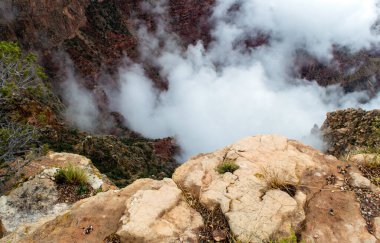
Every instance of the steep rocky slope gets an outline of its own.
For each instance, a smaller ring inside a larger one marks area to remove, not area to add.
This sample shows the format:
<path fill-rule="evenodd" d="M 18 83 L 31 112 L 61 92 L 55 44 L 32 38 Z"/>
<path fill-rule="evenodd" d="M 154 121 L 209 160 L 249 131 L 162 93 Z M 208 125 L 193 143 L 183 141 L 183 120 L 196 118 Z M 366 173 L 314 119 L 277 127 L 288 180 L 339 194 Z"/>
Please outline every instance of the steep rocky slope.
<path fill-rule="evenodd" d="M 380 239 L 379 230 L 379 211 L 373 210 L 370 218 L 364 217 L 362 201 L 356 199 L 358 190 L 366 191 L 367 199 L 379 202 L 380 189 L 366 180 L 357 170 L 357 162 L 353 161 L 351 166 L 319 151 L 293 140 L 271 135 L 244 138 L 232 145 L 208 154 L 201 154 L 192 158 L 177 169 L 172 179 L 166 179 L 159 181 L 148 179 L 139 180 L 124 189 L 108 191 L 80 201 L 54 218 L 48 218 L 30 225 L 26 228 L 22 226 L 4 238 L 0 242 L 66 242 L 70 241 L 85 242 L 198 242 L 211 239 L 247 242 L 260 242 L 274 240 L 287 240 L 291 242 L 302 240 L 309 242 L 376 242 Z M 369 230 L 366 220 L 370 220 L 373 228 Z M 227 225 L 220 224 L 227 221 Z"/>
<path fill-rule="evenodd" d="M 155 19 L 140 8 L 143 1 L 134 0 L 130 1 L 121 1 L 117 0 L 103 1 L 78 0 L 72 1 L 16 1 L 6 0 L 4 4 L 5 11 L 13 12 L 13 16 L 6 18 L 0 15 L 0 28 L 3 33 L 0 38 L 6 40 L 17 40 L 27 49 L 41 50 L 46 59 L 45 63 L 53 76 L 57 66 L 51 65 L 52 56 L 55 51 L 64 51 L 68 53 L 76 68 L 85 79 L 84 81 L 88 88 L 92 88 L 99 82 L 98 78 L 101 71 L 115 71 L 121 58 L 126 54 L 131 58 L 138 60 L 138 54 L 137 50 L 138 44 L 136 33 L 138 26 L 136 18 L 140 19 L 147 23 L 150 28 L 155 28 Z M 183 0 L 179 1 L 169 1 L 168 7 L 170 19 L 168 20 L 171 29 L 180 35 L 186 44 L 193 43 L 199 39 L 209 40 L 208 17 L 214 0 L 202 1 L 196 3 L 192 0 Z"/>
<path fill-rule="evenodd" d="M 328 113 L 325 121 L 321 128 L 322 134 L 327 146 L 328 152 L 336 156 L 340 156 L 359 150 L 376 151 L 380 143 L 380 110 L 367 111 L 360 109 L 347 109 Z"/>
<path fill-rule="evenodd" d="M 139 63 L 139 56 L 138 49 L 139 41 L 136 33 L 139 25 L 137 19 L 143 22 L 153 31 L 156 27 L 155 14 L 146 12 L 141 5 L 151 3 L 137 0 L 129 1 L 112 0 L 104 1 L 76 0 L 72 1 L 17 1 L 5 0 L 1 7 L 5 10 L 0 12 L 0 21 L 1 39 L 19 41 L 25 48 L 39 50 L 44 58 L 44 64 L 56 83 L 60 80 L 57 71 L 62 63 L 55 56 L 57 52 L 67 52 L 74 63 L 75 69 L 80 73 L 82 78 L 81 82 L 91 89 L 103 82 L 110 84 L 114 83 L 113 79 L 103 75 L 104 72 L 113 74 L 125 54 Z M 350 54 L 346 49 L 336 47 L 334 53 L 334 59 L 330 62 L 324 63 L 304 52 L 299 52 L 295 59 L 295 75 L 299 77 L 317 81 L 320 85 L 341 84 L 347 92 L 358 90 L 369 90 L 373 93 L 379 86 L 379 53 L 371 51 L 362 51 L 356 54 Z M 206 45 L 211 41 L 210 31 L 212 24 L 209 19 L 215 0 L 200 1 L 192 0 L 181 0 L 179 1 L 168 1 L 168 11 L 167 18 L 168 28 L 179 36 L 185 46 L 198 40 L 202 40 Z M 270 36 L 258 35 L 257 39 L 248 39 L 242 42 L 247 49 L 269 44 Z M 156 76 L 156 72 L 154 67 L 146 65 L 146 71 L 150 78 L 155 81 L 159 88 L 166 89 L 165 81 Z"/>

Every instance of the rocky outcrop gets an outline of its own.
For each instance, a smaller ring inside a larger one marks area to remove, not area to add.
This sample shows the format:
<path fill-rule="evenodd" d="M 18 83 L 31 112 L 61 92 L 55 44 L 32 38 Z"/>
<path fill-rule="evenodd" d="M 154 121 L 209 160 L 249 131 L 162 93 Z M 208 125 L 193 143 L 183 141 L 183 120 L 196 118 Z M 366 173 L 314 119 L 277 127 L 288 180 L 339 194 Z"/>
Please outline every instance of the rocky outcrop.
<path fill-rule="evenodd" d="M 65 40 L 74 37 L 80 28 L 86 24 L 85 9 L 90 0 L 74 0 L 76 1 L 58 0 L 47 1 L 41 0 L 20 0 L 16 1 L 8 0 L 4 0 L 1 5 L 5 8 L 2 13 L 6 12 L 7 16 L 0 19 L 0 29 L 4 30 L 1 37 L 3 39 L 20 41 L 26 48 L 41 49 L 49 49 L 60 45 Z"/>
<path fill-rule="evenodd" d="M 46 1 L 38 0 L 34 1 L 26 0 L 16 1 L 4 0 L 0 12 L 0 21 L 1 39 L 19 41 L 24 47 L 42 51 L 45 58 L 45 65 L 50 70 L 52 75 L 56 70 L 57 66 L 51 62 L 53 51 L 59 50 L 67 52 L 73 61 L 76 68 L 85 78 L 84 82 L 86 86 L 92 89 L 103 79 L 113 83 L 112 79 L 108 79 L 100 76 L 101 71 L 112 72 L 116 70 L 119 62 L 125 53 L 132 59 L 138 59 L 138 40 L 136 34 L 138 26 L 134 20 L 137 18 L 145 22 L 149 29 L 155 29 L 154 14 L 146 12 L 141 6 L 142 2 L 137 0 L 127 1 L 120 0 L 98 1 L 83 0 L 67 1 Z M 296 76 L 310 80 L 315 80 L 322 86 L 340 84 L 346 92 L 366 90 L 373 94 L 379 87 L 379 53 L 371 51 L 362 51 L 353 55 L 343 48 L 334 47 L 333 60 L 327 64 L 321 62 L 307 53 L 299 51 L 295 65 Z M 188 0 L 168 1 L 167 23 L 169 28 L 180 37 L 184 45 L 194 43 L 198 40 L 202 40 L 206 45 L 211 41 L 210 30 L 212 26 L 209 20 L 215 0 L 200 1 Z M 264 37 L 259 33 L 257 39 L 242 41 L 243 46 L 250 48 L 268 44 L 269 37 Z M 154 77 L 156 72 L 147 67 L 147 74 L 162 88 L 161 80 Z"/>
<path fill-rule="evenodd" d="M 233 234 L 240 240 L 244 242 L 261 242 L 283 237 L 289 236 L 291 229 L 302 234 L 303 239 L 319 242 L 376 242 L 376 238 L 367 232 L 365 220 L 361 217 L 358 205 L 353 192 L 340 192 L 338 184 L 327 182 L 326 178 L 332 174 L 337 177 L 337 182 L 342 183 L 343 177 L 337 173 L 337 166 L 344 166 L 335 157 L 324 155 L 320 152 L 297 142 L 276 136 L 258 136 L 244 139 L 230 146 L 210 154 L 206 154 L 195 157 L 177 169 L 173 176 L 174 181 L 186 190 L 190 191 L 198 200 L 209 208 L 219 205 L 226 216 Z M 233 174 L 228 172 L 221 175 L 215 169 L 226 160 L 235 162 L 239 167 Z M 330 209 L 334 210 L 334 217 L 328 213 Z"/>
<path fill-rule="evenodd" d="M 109 242 L 195 242 L 197 238 L 196 229 L 203 224 L 202 219 L 198 213 L 187 205 L 180 191 L 172 180 L 168 179 L 161 181 L 156 181 L 149 179 L 145 179 L 137 181 L 128 187 L 121 190 L 100 193 L 93 197 L 78 202 L 69 210 L 54 219 L 44 223 L 33 231 L 25 235 L 18 231 L 0 240 L 0 242 L 14 241 L 21 242 L 73 242 L 102 242 L 112 238 L 119 240 Z M 84 232 L 88 228 L 93 230 Z"/>
<path fill-rule="evenodd" d="M 127 200 L 126 205 L 126 210 L 121 220 L 123 225 L 116 233 L 127 242 L 133 239 L 143 242 L 183 242 L 196 241 L 197 237 L 197 229 L 203 225 L 202 216 L 188 205 L 183 196 L 181 191 L 171 179 L 165 179 L 162 181 L 149 181 L 149 188 L 137 191 L 134 195 Z"/>
<path fill-rule="evenodd" d="M 58 169 L 64 167 L 69 164 L 77 166 L 83 169 L 86 173 L 88 182 L 92 189 L 105 191 L 116 188 L 113 184 L 92 165 L 91 161 L 84 157 L 79 155 L 63 153 L 51 153 L 47 156 L 33 161 L 23 166 L 17 173 L 23 177 L 17 182 L 17 177 L 13 177 L 14 179 L 7 182 L 3 188 L 15 188 L 0 198 L 0 222 L 2 223 L 4 233 L 12 232 L 19 226 L 36 222 L 47 217 L 53 217 L 71 207 L 70 202 L 64 202 L 60 201 L 60 192 L 54 176 Z"/>
<path fill-rule="evenodd" d="M 348 109 L 328 113 L 325 121 L 321 128 L 322 135 L 324 140 L 327 144 L 327 152 L 336 156 L 340 156 L 354 150 L 361 149 L 372 149 L 380 144 L 380 110 L 367 111 L 360 109 Z"/>
<path fill-rule="evenodd" d="M 202 154 L 192 158 L 177 169 L 172 178 L 159 181 L 148 179 L 141 179 L 121 190 L 111 190 L 77 202 L 69 209 L 52 218 L 47 217 L 38 222 L 20 227 L 0 241 L 37 242 L 197 242 L 201 240 L 226 239 L 244 242 L 265 242 L 288 239 L 310 242 L 376 242 L 380 240 L 377 235 L 379 211 L 374 211 L 371 217 L 364 217 L 369 203 L 378 202 L 378 195 L 367 188 L 359 188 L 354 185 L 365 186 L 355 163 L 350 165 L 303 144 L 280 136 L 263 135 L 243 139 L 231 145 L 212 153 Z M 210 221 L 216 214 L 227 222 L 228 226 L 221 230 Z M 372 220 L 373 229 L 368 228 L 367 220 Z M 203 232 L 207 227 L 211 228 L 211 232 Z"/>
<path fill-rule="evenodd" d="M 4 194 L 8 193 L 10 189 L 14 188 L 26 181 L 36 178 L 47 179 L 53 179 L 54 175 L 58 168 L 62 168 L 69 164 L 76 165 L 82 168 L 87 172 L 89 183 L 95 190 L 100 188 L 107 190 L 110 188 L 114 188 L 113 183 L 94 166 L 90 160 L 80 155 L 67 153 L 58 153 L 50 152 L 48 155 L 31 161 L 21 161 L 17 160 L 7 165 L 7 167 L 1 169 L 0 174 L 3 175 L 12 174 L 9 179 L 2 182 L 0 193 Z"/>
<path fill-rule="evenodd" d="M 0 39 L 19 41 L 26 49 L 42 50 L 46 60 L 46 65 L 52 71 L 58 67 L 51 63 L 52 51 L 57 50 L 68 52 L 77 70 L 86 78 L 85 84 L 92 89 L 98 82 L 100 71 L 108 71 L 117 70 L 118 63 L 125 54 L 134 59 L 138 57 L 137 49 L 138 45 L 136 33 L 138 26 L 135 21 L 136 17 L 145 22 L 154 30 L 155 22 L 152 15 L 141 9 L 141 1 L 136 0 L 130 1 L 111 0 L 105 1 L 76 0 L 72 1 L 31 1 L 27 0 L 17 1 L 6 0 L 2 5 L 5 11 L 0 11 L 0 29 L 3 33 Z M 194 0 L 182 0 L 180 1 L 168 1 L 169 20 L 168 18 L 169 27 L 181 36 L 185 44 L 195 43 L 196 39 L 209 40 L 209 24 L 208 17 L 215 0 L 209 0 L 195 3 Z"/>

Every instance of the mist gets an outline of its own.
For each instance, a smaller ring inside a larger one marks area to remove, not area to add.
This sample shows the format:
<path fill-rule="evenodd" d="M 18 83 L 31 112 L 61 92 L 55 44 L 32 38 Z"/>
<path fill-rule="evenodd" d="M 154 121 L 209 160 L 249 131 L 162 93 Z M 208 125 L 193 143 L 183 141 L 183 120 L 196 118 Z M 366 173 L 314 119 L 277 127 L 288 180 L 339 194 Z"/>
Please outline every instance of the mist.
<path fill-rule="evenodd" d="M 70 123 L 71 125 L 80 129 L 84 131 L 90 132 L 94 132 L 98 125 L 100 117 L 99 110 L 95 99 L 93 93 L 88 90 L 84 87 L 80 85 L 76 77 L 72 68 L 70 68 L 70 64 L 65 64 L 69 67 L 65 71 L 66 80 L 61 84 L 61 86 L 63 97 L 62 97 L 67 107 L 65 114 L 66 121 Z"/>
<path fill-rule="evenodd" d="M 211 31 L 213 39 L 207 49 L 201 41 L 183 48 L 165 24 L 165 1 L 159 1 L 156 6 L 144 6 L 147 11 L 155 12 L 159 26 L 155 33 L 149 33 L 143 25 L 139 31 L 140 51 L 144 59 L 159 67 L 159 75 L 169 81 L 168 91 L 158 91 L 151 80 L 144 74 L 143 66 L 129 61 L 120 70 L 120 90 L 111 94 L 113 108 L 124 115 L 129 127 L 147 137 L 154 138 L 174 136 L 184 152 L 182 160 L 201 152 L 208 152 L 231 143 L 243 137 L 260 134 L 278 134 L 302 141 L 318 148 L 322 148 L 322 141 L 309 133 L 315 124 L 321 125 L 327 112 L 348 107 L 374 108 L 379 106 L 380 98 L 376 98 L 366 105 L 361 105 L 360 101 L 367 99 L 366 92 L 345 94 L 339 86 L 321 87 L 314 81 L 297 79 L 291 76 L 295 52 L 301 49 L 306 50 L 320 60 L 327 63 L 331 60 L 331 50 L 334 45 L 347 47 L 353 52 L 378 45 L 379 37 L 373 29 L 378 17 L 377 1 L 371 0 L 265 0 L 218 0 L 210 20 L 215 24 Z M 268 45 L 248 50 L 237 44 L 246 39 L 255 37 L 258 32 L 270 36 Z"/>

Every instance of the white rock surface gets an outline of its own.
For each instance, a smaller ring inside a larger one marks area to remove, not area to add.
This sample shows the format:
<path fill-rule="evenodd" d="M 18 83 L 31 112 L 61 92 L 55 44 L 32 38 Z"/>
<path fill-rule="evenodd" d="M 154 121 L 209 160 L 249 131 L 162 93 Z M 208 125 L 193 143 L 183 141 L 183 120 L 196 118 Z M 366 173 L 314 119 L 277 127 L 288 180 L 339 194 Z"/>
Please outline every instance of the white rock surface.
<path fill-rule="evenodd" d="M 374 234 L 376 238 L 380 241 L 380 217 L 376 217 L 374 220 L 375 233 Z"/>
<path fill-rule="evenodd" d="M 126 203 L 127 208 L 125 215 L 121 218 L 122 226 L 118 233 L 122 237 L 132 236 L 143 239 L 144 242 L 174 242 L 180 239 L 185 242 L 197 240 L 196 230 L 203 225 L 202 217 L 193 209 L 187 204 L 183 197 L 182 192 L 171 179 L 165 179 L 162 181 L 156 181 L 152 182 L 151 189 L 137 191 Z"/>
<path fill-rule="evenodd" d="M 350 172 L 350 175 L 352 180 L 351 182 L 352 186 L 362 188 L 369 188 L 371 187 L 371 183 L 370 180 L 361 175 L 360 173 L 356 172 Z"/>
<path fill-rule="evenodd" d="M 213 153 L 200 155 L 192 158 L 177 169 L 173 176 L 173 180 L 191 193 L 210 209 L 220 206 L 228 221 L 232 232 L 243 242 L 264 242 L 274 238 L 279 238 L 291 235 L 291 231 L 299 230 L 306 216 L 304 208 L 307 200 L 315 204 L 316 210 L 322 210 L 323 214 L 319 213 L 313 220 L 309 219 L 312 230 L 305 232 L 305 239 L 317 231 L 327 239 L 333 240 L 338 235 L 343 242 L 353 242 L 349 238 L 372 242 L 375 238 L 366 231 L 364 220 L 359 213 L 351 214 L 355 216 L 348 219 L 357 225 L 348 235 L 343 224 L 344 219 L 330 218 L 329 209 L 318 208 L 330 197 L 334 197 L 334 191 L 339 188 L 335 185 L 327 185 L 325 179 L 328 175 L 335 174 L 338 180 L 343 181 L 342 175 L 337 173 L 337 165 L 342 164 L 335 157 L 325 155 L 317 150 L 280 136 L 268 135 L 244 138 L 234 144 Z M 232 173 L 219 174 L 215 169 L 225 160 L 234 161 L 240 168 Z M 340 225 L 340 229 L 335 232 L 328 231 L 330 224 Z M 319 202 L 318 194 L 321 188 L 329 188 Z M 297 190 L 296 194 L 292 195 L 289 185 L 293 185 Z M 280 186 L 272 186 L 277 185 L 288 185 L 288 190 Z M 337 207 L 336 211 L 340 210 L 341 206 L 333 205 Z M 355 200 L 352 207 L 356 208 Z M 326 228 L 319 228 L 326 225 Z"/>
<path fill-rule="evenodd" d="M 0 197 L 0 218 L 6 232 L 13 232 L 18 226 L 38 221 L 41 218 L 49 216 L 56 215 L 65 210 L 70 206 L 64 203 L 57 203 L 58 193 L 55 183 L 49 179 L 34 178 L 34 179 L 24 183 L 18 188 L 14 190 L 7 196 Z"/>

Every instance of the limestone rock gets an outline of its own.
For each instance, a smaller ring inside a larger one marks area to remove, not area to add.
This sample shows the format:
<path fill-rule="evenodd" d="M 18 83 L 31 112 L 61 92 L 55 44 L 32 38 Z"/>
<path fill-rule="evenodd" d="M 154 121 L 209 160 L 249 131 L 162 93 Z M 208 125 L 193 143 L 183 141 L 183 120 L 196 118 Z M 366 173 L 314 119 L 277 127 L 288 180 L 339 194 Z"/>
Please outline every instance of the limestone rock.
<path fill-rule="evenodd" d="M 72 208 L 62 213 L 57 217 L 35 227 L 27 234 L 23 231 L 18 231 L 0 240 L 0 242 L 14 241 L 21 242 L 53 242 L 76 242 L 97 243 L 102 242 L 107 237 L 111 235 L 119 237 L 123 242 L 196 242 L 197 238 L 196 229 L 204 224 L 201 217 L 194 209 L 189 207 L 182 196 L 181 192 L 173 181 L 169 179 L 161 181 L 156 181 L 149 179 L 142 179 L 121 190 L 111 190 L 80 201 L 74 204 Z M 92 225 L 93 230 L 88 234 L 84 234 L 84 229 Z"/>
<path fill-rule="evenodd" d="M 355 154 L 357 155 L 350 156 L 349 159 L 350 161 L 355 163 L 359 165 L 362 164 L 373 161 L 378 158 L 376 154 Z"/>
<path fill-rule="evenodd" d="M 152 182 L 152 189 L 146 190 L 141 190 L 134 194 L 127 202 L 127 208 L 122 220 L 123 225 L 117 233 L 123 238 L 129 239 L 132 238 L 141 239 L 145 242 L 174 242 L 179 240 L 187 242 L 190 241 L 196 241 L 197 237 L 195 233 L 197 229 L 203 225 L 203 221 L 200 215 L 193 209 L 191 209 L 184 199 L 181 191 L 171 179 L 165 179 L 159 182 L 156 181 Z"/>
<path fill-rule="evenodd" d="M 0 218 L 5 232 L 13 232 L 19 225 L 34 222 L 44 217 L 58 214 L 68 208 L 68 205 L 63 203 L 57 203 L 58 193 L 55 183 L 49 179 L 44 179 L 36 178 L 22 184 L 22 186 L 14 190 L 7 196 L 0 197 Z"/>
<path fill-rule="evenodd" d="M 305 242 L 347 242 L 351 243 L 362 242 L 374 243 L 380 240 L 367 231 L 365 221 L 360 212 L 360 207 L 354 192 L 341 189 L 349 175 L 355 177 L 358 170 L 354 164 L 346 170 L 350 173 L 339 173 L 346 164 L 329 155 L 325 155 L 319 151 L 293 140 L 273 135 L 263 135 L 243 139 L 227 147 L 208 154 L 202 154 L 192 158 L 177 169 L 172 178 L 159 181 L 148 179 L 139 180 L 121 190 L 110 190 L 77 202 L 70 208 L 55 215 L 44 217 L 34 223 L 24 224 L 0 241 L 5 242 L 102 242 L 106 239 L 115 238 L 123 242 L 198 242 L 198 229 L 206 229 L 200 213 L 191 208 L 185 199 L 183 191 L 202 204 L 202 212 L 218 208 L 227 219 L 231 232 L 225 232 L 227 237 L 231 233 L 241 242 L 264 242 L 290 236 L 293 232 L 297 232 Z M 220 174 L 216 169 L 226 161 L 238 165 L 236 170 Z M 45 167 L 43 177 L 33 179 L 51 183 L 48 179 L 53 170 Z M 210 235 L 216 239 L 222 237 L 216 230 L 211 228 Z M 379 220 L 374 220 L 376 235 L 379 228 Z M 9 227 L 8 220 L 3 225 Z"/>
<path fill-rule="evenodd" d="M 80 155 L 68 153 L 52 153 L 47 156 L 51 161 L 55 161 L 59 163 L 57 166 L 61 168 L 71 163 L 75 165 L 80 167 L 86 171 L 88 182 L 94 190 L 101 188 L 104 183 L 112 184 L 108 180 L 105 176 L 101 174 L 88 158 Z M 43 174 L 44 173 L 50 176 L 54 176 L 56 166 L 52 168 L 52 170 L 44 170 Z"/>
<path fill-rule="evenodd" d="M 79 155 L 66 153 L 51 153 L 45 157 L 32 161 L 21 169 L 19 173 L 24 175 L 25 182 L 14 183 L 9 185 L 17 188 L 0 197 L 0 221 L 2 224 L 4 235 L 12 232 L 22 225 L 27 228 L 25 225 L 36 223 L 41 219 L 48 217 L 53 217 L 68 209 L 71 205 L 67 203 L 62 203 L 58 202 L 59 194 L 56 183 L 54 181 L 54 175 L 60 167 L 61 168 L 70 163 L 80 167 L 86 171 L 89 183 L 95 190 L 100 188 L 104 189 L 115 189 L 116 187 L 92 165 L 91 161 L 84 157 Z"/>
<path fill-rule="evenodd" d="M 104 175 L 100 173 L 98 169 L 94 166 L 90 160 L 83 156 L 75 154 L 67 153 L 58 153 L 50 152 L 48 155 L 34 160 L 21 167 L 17 174 L 20 176 L 15 175 L 5 182 L 0 190 L 0 193 L 6 194 L 9 189 L 14 188 L 18 184 L 22 182 L 33 178 L 37 176 L 41 178 L 48 178 L 52 179 L 57 169 L 62 168 L 69 164 L 74 164 L 72 165 L 78 166 L 85 170 L 89 180 L 89 183 L 95 190 L 101 187 L 104 188 L 117 189 L 109 179 Z M 15 162 L 9 166 L 18 167 L 17 162 Z"/>
<path fill-rule="evenodd" d="M 350 175 L 352 179 L 352 183 L 351 181 L 352 186 L 362 188 L 369 188 L 371 187 L 371 183 L 369 179 L 366 178 L 359 173 L 355 172 L 350 172 Z"/>
<path fill-rule="evenodd" d="M 337 165 L 344 165 L 334 157 L 324 155 L 319 151 L 280 136 L 264 135 L 265 136 L 248 137 L 213 153 L 205 154 L 194 157 L 177 169 L 173 176 L 173 180 L 183 188 L 191 193 L 203 204 L 210 209 L 219 205 L 227 219 L 233 234 L 240 240 L 244 242 L 259 242 L 268 241 L 273 238 L 278 238 L 289 236 L 291 230 L 298 231 L 303 223 L 307 229 L 312 224 L 315 230 L 325 227 L 330 228 L 335 225 L 336 232 L 321 230 L 327 239 L 335 239 L 334 234 L 341 234 L 341 242 L 357 242 L 349 238 L 373 242 L 374 237 L 365 230 L 365 222 L 359 212 L 359 207 L 350 194 L 339 194 L 352 210 L 356 210 L 354 215 L 344 222 L 330 218 L 328 212 L 329 208 L 320 215 L 318 221 L 319 225 L 313 223 L 311 219 L 304 221 L 309 218 L 307 214 L 328 199 L 319 200 L 319 193 L 323 189 L 326 197 L 334 198 L 338 185 L 327 185 L 326 180 L 328 175 L 334 174 L 338 181 L 343 181 L 343 176 L 337 173 Z M 240 168 L 232 173 L 219 174 L 215 168 L 225 160 L 234 161 Z M 303 237 L 308 239 L 316 231 L 303 233 Z M 356 225 L 347 232 L 346 224 Z M 340 208 L 332 204 L 331 207 L 336 208 L 340 215 Z M 351 236 L 359 234 L 356 238 Z"/>
<path fill-rule="evenodd" d="M 373 243 L 378 242 L 374 236 L 367 232 L 365 220 L 362 217 L 359 210 L 360 206 L 356 199 L 354 192 L 337 192 L 333 193 L 324 190 L 317 194 L 315 198 L 309 202 L 308 211 L 305 222 L 306 222 L 304 231 L 302 233 L 302 239 L 306 242 L 332 242 L 336 243 L 343 242 L 351 242 L 349 243 L 364 242 Z M 333 210 L 334 215 L 329 214 L 330 210 Z"/>
<path fill-rule="evenodd" d="M 374 234 L 379 241 L 380 239 L 380 217 L 376 217 L 374 220 L 375 232 L 375 234 Z"/>

